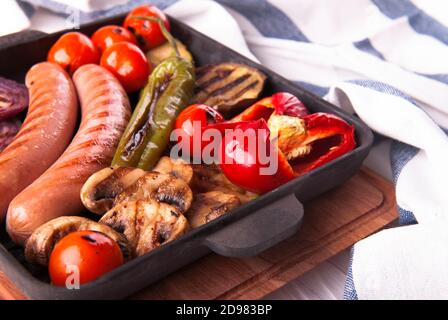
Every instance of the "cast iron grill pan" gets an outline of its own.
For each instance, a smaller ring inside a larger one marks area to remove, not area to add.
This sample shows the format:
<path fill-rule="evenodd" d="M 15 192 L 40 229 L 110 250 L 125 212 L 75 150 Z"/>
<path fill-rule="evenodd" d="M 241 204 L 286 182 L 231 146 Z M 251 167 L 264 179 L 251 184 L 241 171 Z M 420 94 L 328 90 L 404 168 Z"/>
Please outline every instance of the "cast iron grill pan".
<path fill-rule="evenodd" d="M 276 92 L 285 91 L 295 95 L 313 112 L 326 112 L 336 114 L 356 127 L 357 148 L 349 153 L 236 209 L 232 212 L 208 224 L 193 230 L 180 238 L 128 263 L 95 281 L 85 285 L 79 290 L 70 290 L 51 286 L 45 269 L 28 264 L 24 258 L 23 249 L 13 244 L 6 233 L 4 223 L 0 228 L 0 270 L 30 299 L 112 299 L 125 298 L 184 266 L 211 252 L 230 257 L 239 257 L 256 255 L 296 233 L 302 223 L 303 209 L 302 203 L 343 183 L 358 171 L 373 142 L 373 136 L 369 128 L 357 118 L 346 113 L 308 91 L 285 79 L 274 72 L 256 63 L 170 17 L 173 34 L 188 46 L 194 57 L 197 66 L 230 61 L 242 63 L 259 69 L 269 77 L 262 96 L 268 96 Z M 36 63 L 45 60 L 48 50 L 64 31 L 53 34 L 47 34 L 36 31 L 27 31 L 0 38 L 0 75 L 23 82 L 27 70 Z M 90 35 L 101 26 L 111 24 L 121 24 L 125 15 L 121 15 L 87 24 L 81 27 L 80 32 Z"/>

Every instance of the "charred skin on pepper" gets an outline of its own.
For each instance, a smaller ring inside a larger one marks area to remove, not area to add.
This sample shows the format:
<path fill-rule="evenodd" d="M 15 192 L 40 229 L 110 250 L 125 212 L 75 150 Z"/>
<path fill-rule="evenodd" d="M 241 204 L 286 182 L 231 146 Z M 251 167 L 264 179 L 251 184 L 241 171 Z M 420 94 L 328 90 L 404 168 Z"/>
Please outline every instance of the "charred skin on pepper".
<path fill-rule="evenodd" d="M 223 171 L 234 184 L 257 193 L 265 193 L 293 179 L 327 163 L 343 155 L 356 147 L 354 132 L 354 127 L 335 115 L 323 113 L 308 114 L 306 107 L 295 97 L 286 93 L 280 93 L 261 100 L 231 120 L 230 123 L 238 124 L 243 122 L 247 125 L 258 120 L 267 121 L 271 136 L 269 143 L 274 144 L 278 152 L 278 172 L 270 176 L 259 177 L 251 171 L 257 166 L 228 165 L 222 165 Z M 241 150 L 242 155 L 249 150 Z M 238 176 L 232 173 L 238 171 Z M 256 159 L 254 153 L 251 158 Z M 282 178 L 281 184 L 278 177 Z"/>
<path fill-rule="evenodd" d="M 159 18 L 152 17 L 130 17 L 136 19 L 158 22 L 162 32 L 168 41 L 173 47 L 176 56 L 169 57 L 157 66 L 152 73 L 146 86 L 143 90 L 138 104 L 133 114 L 126 130 L 122 137 L 111 165 L 140 168 L 146 170 L 151 170 L 168 146 L 171 132 L 178 114 L 187 106 L 193 95 L 195 82 L 195 71 L 192 63 L 180 57 L 176 42 Z"/>
<path fill-rule="evenodd" d="M 330 161 L 351 150 L 356 146 L 354 138 L 354 128 L 341 119 L 333 115 L 324 113 L 317 113 L 300 118 L 273 113 L 269 119 L 268 124 L 272 137 L 277 139 L 277 145 L 279 149 L 292 164 L 296 173 L 301 174 L 305 173 L 325 163 Z"/>
<path fill-rule="evenodd" d="M 130 167 L 136 167 L 147 170 L 152 168 L 168 145 L 169 141 L 169 137 L 178 114 L 185 108 L 193 95 L 194 85 L 194 70 L 193 65 L 189 62 L 180 58 L 172 57 L 159 64 L 153 72 L 150 77 L 147 85 L 143 91 L 139 102 L 127 128 L 121 140 L 112 163 L 116 165 Z"/>
<path fill-rule="evenodd" d="M 300 175 L 313 170 L 343 155 L 352 150 L 356 147 L 355 134 L 355 128 L 340 118 L 334 115 L 325 113 L 314 113 L 303 118 L 307 132 L 307 138 L 302 144 L 311 145 L 313 151 L 306 157 L 295 159 L 291 164 L 295 172 Z"/>
<path fill-rule="evenodd" d="M 232 119 L 231 122 L 250 121 L 262 118 L 267 122 L 273 113 L 280 115 L 284 115 L 298 117 L 306 116 L 309 112 L 305 105 L 296 97 L 290 93 L 280 92 L 257 102 Z"/>

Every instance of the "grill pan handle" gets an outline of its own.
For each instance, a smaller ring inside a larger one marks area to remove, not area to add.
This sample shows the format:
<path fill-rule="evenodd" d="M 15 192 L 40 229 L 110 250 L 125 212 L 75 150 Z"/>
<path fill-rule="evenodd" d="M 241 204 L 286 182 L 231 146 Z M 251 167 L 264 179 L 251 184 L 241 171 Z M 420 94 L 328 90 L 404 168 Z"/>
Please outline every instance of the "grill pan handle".
<path fill-rule="evenodd" d="M 302 205 L 293 193 L 274 202 L 246 217 L 212 234 L 205 239 L 204 244 L 212 251 L 220 255 L 228 257 L 242 257 L 255 256 L 269 248 L 295 234 L 299 228 L 303 219 L 304 210 Z"/>
<path fill-rule="evenodd" d="M 25 30 L 23 31 L 7 35 L 0 37 L 0 49 L 4 49 L 21 43 L 28 42 L 47 36 L 47 34 L 43 32 L 35 30 Z"/>

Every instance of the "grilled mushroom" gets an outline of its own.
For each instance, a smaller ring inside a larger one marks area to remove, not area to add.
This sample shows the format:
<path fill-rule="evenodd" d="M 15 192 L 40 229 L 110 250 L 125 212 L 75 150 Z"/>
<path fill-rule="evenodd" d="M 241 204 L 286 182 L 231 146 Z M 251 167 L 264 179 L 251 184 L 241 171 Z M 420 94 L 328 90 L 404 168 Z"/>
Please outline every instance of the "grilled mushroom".
<path fill-rule="evenodd" d="M 256 101 L 259 97 L 263 89 L 266 77 L 263 73 L 249 66 L 235 63 L 221 63 L 223 64 L 211 65 L 198 68 L 196 72 L 197 78 L 196 82 L 197 92 L 193 99 L 193 103 L 203 103 L 217 108 L 220 112 L 227 113 L 233 111 L 238 111 L 243 108 L 247 107 Z"/>
<path fill-rule="evenodd" d="M 161 203 L 153 200 L 138 200 L 120 203 L 101 218 L 100 222 L 107 225 L 126 236 L 135 255 L 140 256 L 164 244 L 177 238 L 185 233 L 188 229 L 188 221 L 176 207 L 165 203 Z"/>
<path fill-rule="evenodd" d="M 92 212 L 102 215 L 113 207 L 117 195 L 133 184 L 142 176 L 146 173 L 144 170 L 134 168 L 116 167 L 108 167 L 92 175 L 85 183 L 81 190 L 81 199 L 85 207 Z"/>
<path fill-rule="evenodd" d="M 241 202 L 237 196 L 219 191 L 214 191 L 195 195 L 193 203 L 186 215 L 189 222 L 192 228 L 196 228 L 213 220 L 240 206 Z"/>
<path fill-rule="evenodd" d="M 220 191 L 227 194 L 231 194 L 237 196 L 242 204 L 246 203 L 256 198 L 257 195 L 241 188 L 231 183 L 221 171 L 218 166 L 214 165 L 202 165 L 193 165 L 194 176 L 193 177 L 192 189 L 196 195 L 196 193 L 206 193 L 212 191 Z"/>
<path fill-rule="evenodd" d="M 185 181 L 188 185 L 192 182 L 193 176 L 193 171 L 192 166 L 185 161 L 181 159 L 173 159 L 169 157 L 162 157 L 157 164 L 153 169 L 154 171 L 166 174 L 170 174 L 176 177 Z"/>
<path fill-rule="evenodd" d="M 57 218 L 46 223 L 34 231 L 30 238 L 27 240 L 25 248 L 25 256 L 27 260 L 32 263 L 36 263 L 44 266 L 48 265 L 49 259 L 54 247 L 59 240 L 71 232 L 80 231 L 92 231 L 101 232 L 117 242 L 121 249 L 124 257 L 127 260 L 131 258 L 131 249 L 125 236 L 115 231 L 107 225 L 101 224 L 85 218 L 64 216 L 64 217 Z"/>
<path fill-rule="evenodd" d="M 115 203 L 120 204 L 138 200 L 153 200 L 171 205 L 176 208 L 182 213 L 186 212 L 192 204 L 193 194 L 189 186 L 181 179 L 177 178 L 172 175 L 155 172 L 147 172 L 144 176 L 140 177 L 136 182 L 116 197 Z"/>

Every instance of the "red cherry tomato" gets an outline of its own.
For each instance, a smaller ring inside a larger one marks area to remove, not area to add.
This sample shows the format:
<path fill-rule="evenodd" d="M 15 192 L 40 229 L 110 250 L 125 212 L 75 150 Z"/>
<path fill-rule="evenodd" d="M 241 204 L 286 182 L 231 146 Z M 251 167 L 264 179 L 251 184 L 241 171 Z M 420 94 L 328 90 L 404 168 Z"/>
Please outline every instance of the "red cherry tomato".
<path fill-rule="evenodd" d="M 91 40 L 86 36 L 78 32 L 70 32 L 61 36 L 49 51 L 47 59 L 48 61 L 61 65 L 68 73 L 73 74 L 80 66 L 91 63 L 98 64 L 100 60 L 99 52 Z"/>
<path fill-rule="evenodd" d="M 211 141 L 204 139 L 202 135 L 207 126 L 217 123 L 221 123 L 225 120 L 220 113 L 214 109 L 206 105 L 200 104 L 196 104 L 188 107 L 182 111 L 176 120 L 175 125 L 175 129 L 179 130 L 178 132 L 178 141 L 181 145 L 183 152 L 189 152 L 189 155 L 195 158 L 200 159 L 203 150 Z M 195 143 L 199 146 L 195 148 Z"/>
<path fill-rule="evenodd" d="M 108 48 L 114 44 L 120 42 L 129 42 L 138 45 L 137 40 L 133 33 L 126 29 L 120 26 L 113 25 L 109 25 L 101 28 L 96 31 L 91 38 L 95 46 L 102 52 L 103 52 Z"/>
<path fill-rule="evenodd" d="M 114 44 L 103 53 L 100 64 L 114 74 L 128 93 L 134 92 L 144 87 L 147 82 L 151 70 L 146 57 L 139 47 L 131 43 L 125 42 L 121 42 Z"/>
<path fill-rule="evenodd" d="M 221 141 L 220 154 L 219 158 L 221 170 L 231 182 L 240 187 L 258 194 L 262 194 L 270 191 L 295 178 L 295 174 L 282 152 L 278 151 L 270 142 L 268 127 L 264 119 L 255 121 L 235 123 L 234 134 L 228 135 Z M 249 143 L 249 137 L 255 138 Z"/>
<path fill-rule="evenodd" d="M 166 40 L 162 32 L 158 23 L 156 22 L 141 20 L 130 18 L 134 16 L 153 17 L 161 19 L 169 32 L 170 30 L 170 26 L 169 21 L 164 13 L 156 7 L 152 5 L 144 5 L 136 8 L 129 13 L 124 22 L 124 27 L 134 33 L 138 40 L 140 45 L 145 51 L 163 44 Z"/>
<path fill-rule="evenodd" d="M 92 281 L 107 273 L 123 264 L 123 255 L 117 243 L 107 236 L 101 233 L 92 231 L 79 231 L 71 233 L 63 238 L 56 244 L 50 257 L 49 266 L 49 272 L 53 284 L 57 286 L 67 286 L 67 284 L 73 284 L 77 281 L 82 284 Z"/>

